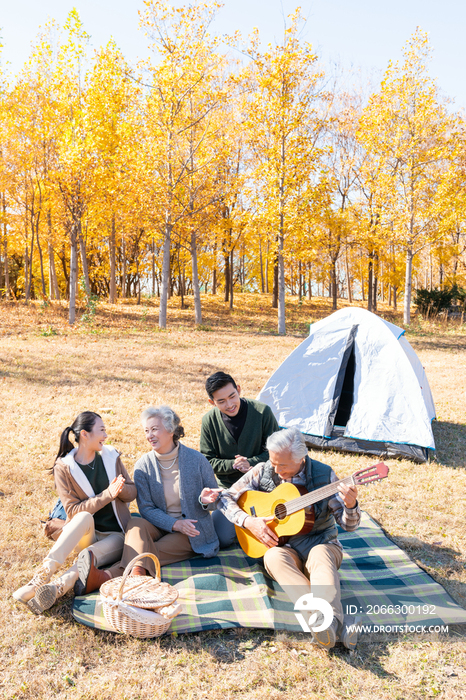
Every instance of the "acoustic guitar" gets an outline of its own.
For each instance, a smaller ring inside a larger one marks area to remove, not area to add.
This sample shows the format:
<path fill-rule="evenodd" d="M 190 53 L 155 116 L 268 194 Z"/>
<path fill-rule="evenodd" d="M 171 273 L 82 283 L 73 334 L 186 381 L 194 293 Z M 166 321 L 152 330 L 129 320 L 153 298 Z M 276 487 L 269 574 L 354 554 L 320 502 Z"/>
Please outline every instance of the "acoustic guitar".
<path fill-rule="evenodd" d="M 328 498 L 337 493 L 340 484 L 355 485 L 365 485 L 386 478 L 390 469 L 382 462 L 367 468 L 361 469 L 350 476 L 310 492 L 289 482 L 282 483 L 269 493 L 252 490 L 245 491 L 236 502 L 251 517 L 275 517 L 267 524 L 279 537 L 279 545 L 283 545 L 294 534 L 306 534 L 312 531 L 315 517 L 313 504 Z M 245 553 L 252 558 L 262 557 L 269 548 L 261 542 L 247 529 L 235 526 L 239 543 Z"/>

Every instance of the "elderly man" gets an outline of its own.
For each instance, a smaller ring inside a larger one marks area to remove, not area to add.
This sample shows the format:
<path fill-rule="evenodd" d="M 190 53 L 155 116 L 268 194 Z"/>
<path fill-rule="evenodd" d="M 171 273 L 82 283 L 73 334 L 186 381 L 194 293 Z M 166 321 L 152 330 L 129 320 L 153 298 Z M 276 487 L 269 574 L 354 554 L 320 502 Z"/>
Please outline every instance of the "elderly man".
<path fill-rule="evenodd" d="M 297 486 L 304 486 L 309 492 L 339 480 L 332 468 L 309 457 L 303 436 L 296 427 L 272 433 L 268 438 L 266 445 L 269 452 L 269 460 L 258 464 L 251 469 L 227 491 L 222 492 L 218 507 L 231 522 L 250 531 L 258 540 L 269 547 L 264 556 L 264 564 L 269 575 L 279 583 L 294 602 L 304 593 L 312 591 L 315 596 L 327 600 L 333 610 L 334 618 L 330 627 L 325 630 L 313 633 L 314 641 L 321 647 L 329 649 L 334 646 L 338 637 L 346 648 L 355 648 L 358 634 L 349 631 L 343 624 L 343 613 L 340 596 L 339 569 L 343 555 L 342 546 L 338 540 L 336 522 L 347 531 L 354 531 L 360 523 L 360 511 L 357 501 L 357 490 L 355 486 L 340 485 L 339 493 L 315 504 L 315 524 L 310 534 L 294 534 L 284 546 L 278 546 L 278 537 L 267 524 L 271 518 L 249 516 L 236 503 L 241 494 L 250 489 L 269 492 L 283 482 L 291 482 Z"/>

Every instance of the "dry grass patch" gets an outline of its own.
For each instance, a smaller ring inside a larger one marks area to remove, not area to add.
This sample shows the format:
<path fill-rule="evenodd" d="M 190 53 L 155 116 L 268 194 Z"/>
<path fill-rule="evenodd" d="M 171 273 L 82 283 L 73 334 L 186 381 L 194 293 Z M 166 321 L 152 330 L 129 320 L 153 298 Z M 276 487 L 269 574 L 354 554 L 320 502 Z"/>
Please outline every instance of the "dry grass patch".
<path fill-rule="evenodd" d="M 71 596 L 39 618 L 12 601 L 11 592 L 27 580 L 49 547 L 38 526 L 38 518 L 46 515 L 56 496 L 48 469 L 53 462 L 60 432 L 85 407 L 102 412 L 111 441 L 119 448 L 130 473 L 137 458 L 147 450 L 139 422 L 139 412 L 149 403 L 168 403 L 182 415 L 187 445 L 198 448 L 201 415 L 208 409 L 203 387 L 205 377 L 220 367 L 240 379 L 245 395 L 254 397 L 271 373 L 307 333 L 309 323 L 330 313 L 330 300 L 287 301 L 290 334 L 284 338 L 276 336 L 276 319 L 268 298 L 238 294 L 231 314 L 219 300 L 206 298 L 203 328 L 193 329 L 193 309 L 178 310 L 179 300 L 171 300 L 168 331 L 157 330 L 157 304 L 99 305 L 94 322 L 67 327 L 65 305 L 0 304 L 0 403 L 3 421 L 0 443 L 0 562 L 4 573 L 0 585 L 0 698 L 69 698 L 90 700 L 239 698 L 243 699 L 352 698 L 387 700 L 436 697 L 448 700 L 464 697 L 466 642 L 459 629 L 456 636 L 363 637 L 355 653 L 338 648 L 329 654 L 312 647 L 305 636 L 247 629 L 206 633 L 143 641 L 93 631 L 73 623 L 70 611 Z M 466 434 L 464 412 L 466 384 L 466 337 L 461 327 L 415 321 L 407 335 L 425 365 L 440 418 L 435 426 L 439 460 L 420 467 L 406 461 L 390 461 L 390 479 L 360 491 L 362 505 L 410 556 L 434 576 L 466 608 L 466 525 L 464 513 Z M 371 463 L 371 458 L 327 453 L 324 458 L 343 476 Z M 383 314 L 399 324 L 401 319 L 385 308 Z"/>

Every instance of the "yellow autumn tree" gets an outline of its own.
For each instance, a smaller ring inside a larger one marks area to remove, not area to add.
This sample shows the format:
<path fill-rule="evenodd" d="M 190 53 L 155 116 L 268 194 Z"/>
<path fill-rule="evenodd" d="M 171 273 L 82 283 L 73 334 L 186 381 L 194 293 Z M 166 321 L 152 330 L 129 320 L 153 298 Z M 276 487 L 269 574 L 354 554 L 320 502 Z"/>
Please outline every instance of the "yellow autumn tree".
<path fill-rule="evenodd" d="M 219 106 L 221 98 L 214 85 L 222 58 L 218 51 L 218 40 L 209 35 L 209 28 L 219 4 L 196 2 L 192 5 L 175 8 L 170 3 L 160 0 L 146 0 L 142 24 L 151 41 L 158 64 L 147 63 L 145 67 L 149 77 L 144 81 L 149 87 L 144 118 L 146 148 L 143 166 L 145 185 L 153 222 L 162 241 L 163 255 L 159 326 L 164 329 L 167 324 L 167 304 L 170 282 L 171 251 L 174 232 L 183 228 L 187 219 L 192 220 L 199 203 L 193 200 L 194 172 L 200 176 L 198 166 L 204 171 L 209 157 L 199 151 L 208 149 L 207 142 L 213 138 L 212 114 Z M 201 311 L 196 258 L 197 250 L 196 224 L 191 230 L 191 252 L 195 300 L 196 321 L 201 322 Z"/>
<path fill-rule="evenodd" d="M 445 107 L 440 101 L 436 84 L 428 75 L 427 66 L 430 51 L 426 33 L 418 28 L 405 47 L 403 63 L 390 63 L 382 82 L 380 91 L 372 96 L 361 118 L 358 136 L 379 174 L 378 184 L 379 198 L 388 201 L 389 220 L 385 222 L 387 226 L 391 226 L 398 245 L 405 255 L 404 322 L 409 324 L 412 290 L 413 261 L 416 255 L 440 236 L 437 224 L 442 212 L 442 201 L 437 195 L 443 174 L 445 163 L 451 157 L 452 142 L 448 139 L 450 120 Z"/>
<path fill-rule="evenodd" d="M 291 16 L 281 45 L 269 45 L 267 51 L 261 53 L 258 31 L 252 36 L 250 44 L 245 50 L 250 62 L 242 78 L 250 90 L 245 108 L 245 126 L 249 151 L 251 155 L 251 167 L 256 190 L 258 211 L 263 219 L 267 221 L 269 230 L 275 238 L 274 244 L 278 271 L 278 332 L 284 335 L 286 331 L 285 308 L 285 261 L 288 237 L 301 226 L 298 215 L 301 200 L 308 196 L 306 190 L 312 187 L 312 178 L 320 153 L 318 142 L 323 126 L 324 96 L 320 84 L 322 73 L 317 66 L 317 58 L 310 44 L 300 42 L 299 35 L 302 19 L 298 11 Z"/>

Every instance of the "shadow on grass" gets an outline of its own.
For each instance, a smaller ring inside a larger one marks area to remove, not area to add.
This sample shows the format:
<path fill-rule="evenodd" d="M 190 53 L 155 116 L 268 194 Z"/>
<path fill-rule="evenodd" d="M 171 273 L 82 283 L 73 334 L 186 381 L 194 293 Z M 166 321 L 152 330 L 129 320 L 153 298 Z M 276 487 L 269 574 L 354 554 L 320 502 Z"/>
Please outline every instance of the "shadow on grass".
<path fill-rule="evenodd" d="M 466 335 L 456 334 L 448 334 L 442 331 L 434 332 L 428 329 L 421 331 L 412 330 L 407 336 L 410 343 L 416 351 L 423 350 L 458 351 L 464 351 L 466 348 Z"/>
<path fill-rule="evenodd" d="M 462 574 L 464 570 L 463 553 L 450 547 L 445 546 L 441 543 L 427 543 L 416 537 L 403 537 L 397 536 L 394 540 L 397 545 L 402 548 L 415 563 L 444 588 L 447 593 L 463 608 L 466 609 L 466 583 L 448 577 L 457 574 Z"/>
<path fill-rule="evenodd" d="M 176 371 L 176 366 L 168 352 L 165 354 L 159 353 L 155 347 L 153 360 L 142 360 L 137 357 L 125 356 L 123 351 L 116 353 L 106 363 L 99 357 L 99 365 L 83 357 L 64 356 L 61 361 L 52 363 L 47 355 L 38 355 L 25 358 L 21 356 L 21 364 L 7 363 L 0 364 L 0 378 L 6 377 L 32 385 L 71 387 L 88 386 L 89 381 L 97 380 L 104 383 L 123 386 L 127 388 L 150 383 L 154 384 L 162 382 Z M 201 358 L 191 360 L 182 370 L 182 385 L 187 388 L 199 386 L 199 382 L 203 382 L 205 377 L 218 370 L 218 365 L 207 363 Z M 109 372 L 109 365 L 113 367 L 113 372 Z"/>
<path fill-rule="evenodd" d="M 436 448 L 436 456 L 439 463 L 445 466 L 456 468 L 462 468 L 466 467 L 466 425 L 442 421 L 433 421 L 432 426 Z"/>

